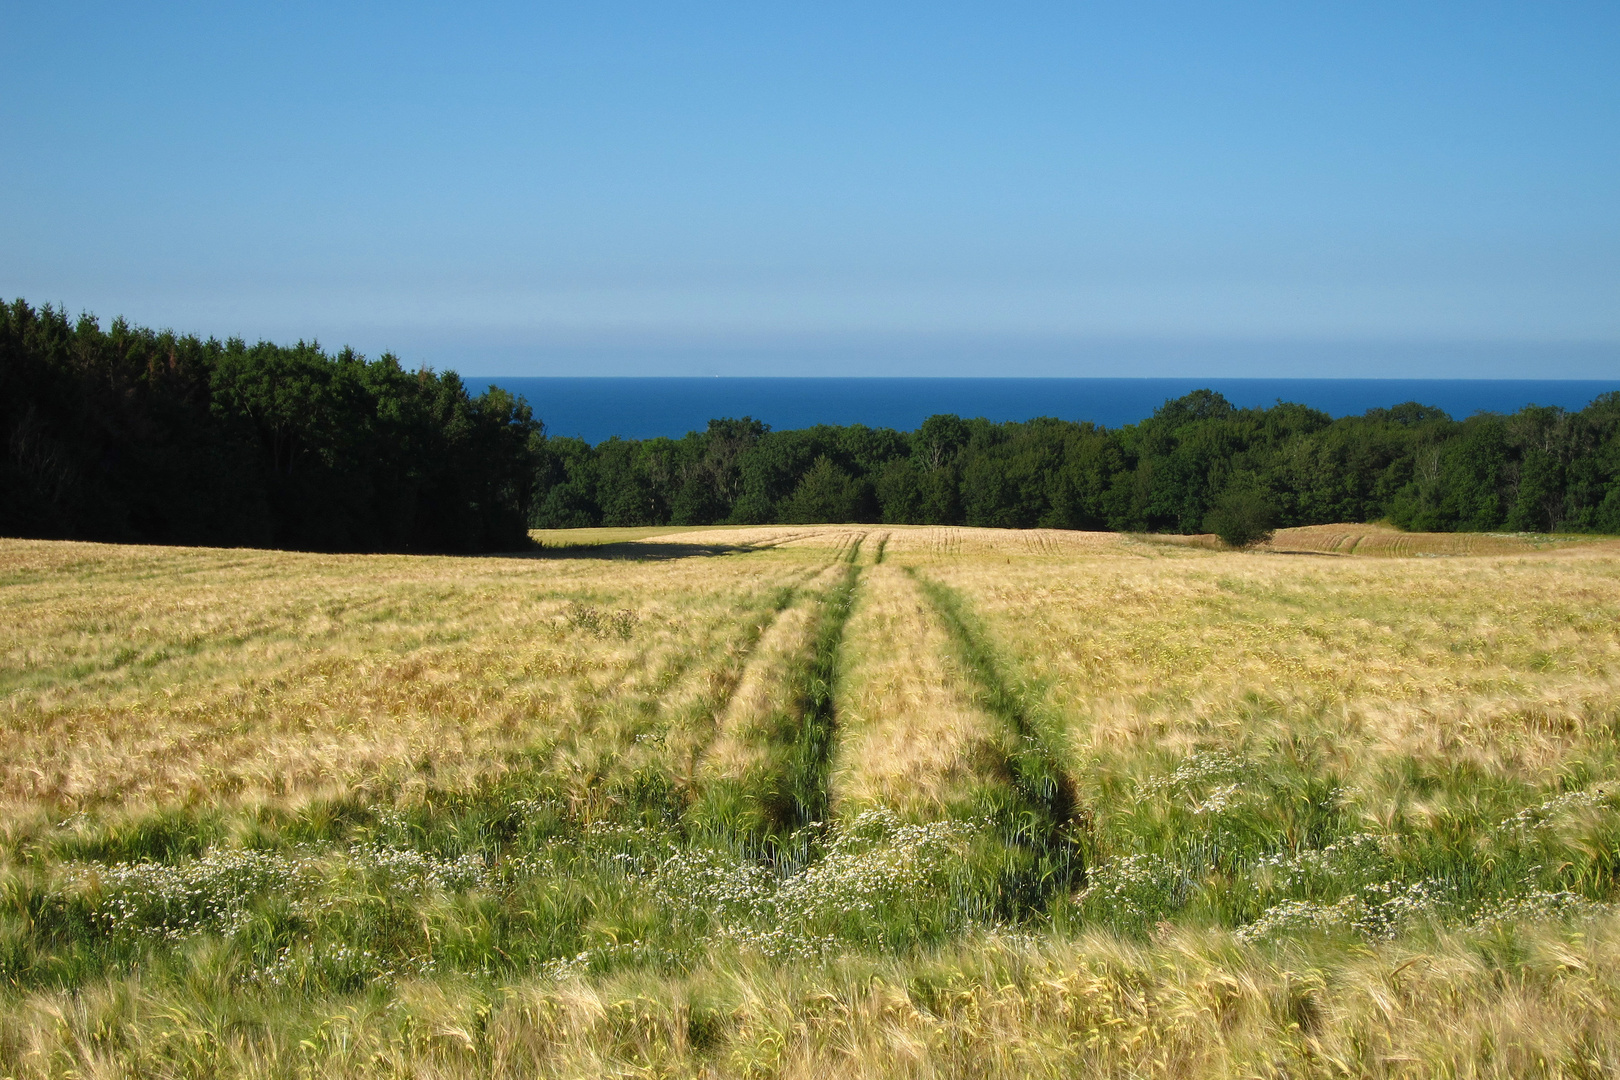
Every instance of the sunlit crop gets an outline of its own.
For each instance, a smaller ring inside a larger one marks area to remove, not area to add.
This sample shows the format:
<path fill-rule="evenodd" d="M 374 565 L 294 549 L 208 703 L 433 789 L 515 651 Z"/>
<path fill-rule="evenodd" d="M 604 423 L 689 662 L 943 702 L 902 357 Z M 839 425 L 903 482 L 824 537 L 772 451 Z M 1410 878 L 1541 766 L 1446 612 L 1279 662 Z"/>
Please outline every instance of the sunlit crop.
<path fill-rule="evenodd" d="M 0 988 L 0 1076 L 1603 1076 L 1620 1070 L 1620 545 L 1541 536 L 1429 537 L 1364 525 L 1285 530 L 1259 551 L 1225 552 L 1208 539 L 919 527 L 802 527 L 554 531 L 524 558 L 411 558 L 0 541 Z"/>

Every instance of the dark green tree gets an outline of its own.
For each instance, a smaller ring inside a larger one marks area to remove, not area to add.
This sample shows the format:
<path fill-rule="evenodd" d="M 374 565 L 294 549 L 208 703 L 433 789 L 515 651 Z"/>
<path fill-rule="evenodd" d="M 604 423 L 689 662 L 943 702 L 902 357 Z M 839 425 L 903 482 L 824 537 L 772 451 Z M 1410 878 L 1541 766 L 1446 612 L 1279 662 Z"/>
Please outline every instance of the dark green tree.
<path fill-rule="evenodd" d="M 859 521 L 863 501 L 860 483 L 826 456 L 820 456 L 804 475 L 791 495 L 781 503 L 780 521 L 792 524 L 827 523 L 846 523 Z"/>
<path fill-rule="evenodd" d="M 1228 546 L 1241 549 L 1252 547 L 1270 540 L 1274 534 L 1277 517 L 1274 505 L 1264 492 L 1254 487 L 1243 486 L 1230 488 L 1220 494 L 1207 514 L 1204 523 L 1206 530 L 1215 534 Z"/>

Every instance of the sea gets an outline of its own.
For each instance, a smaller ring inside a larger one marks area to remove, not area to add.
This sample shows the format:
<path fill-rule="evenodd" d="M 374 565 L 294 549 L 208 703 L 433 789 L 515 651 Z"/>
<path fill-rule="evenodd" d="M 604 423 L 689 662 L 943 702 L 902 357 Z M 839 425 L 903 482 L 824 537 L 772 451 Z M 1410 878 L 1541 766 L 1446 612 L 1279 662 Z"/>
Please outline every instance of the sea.
<path fill-rule="evenodd" d="M 1579 410 L 1601 393 L 1620 390 L 1620 376 L 1613 380 L 1486 380 L 1093 378 L 491 377 L 465 380 L 475 393 L 492 384 L 525 398 L 551 435 L 576 436 L 592 444 L 617 436 L 624 438 L 676 437 L 705 428 L 711 418 L 752 416 L 778 430 L 824 424 L 916 429 L 930 414 L 949 413 L 1001 422 L 1051 417 L 1115 427 L 1142 421 L 1166 401 L 1203 387 L 1217 391 L 1238 407 L 1266 407 L 1280 401 L 1306 404 L 1338 418 L 1411 401 L 1437 407 L 1458 419 L 1480 412 L 1510 413 L 1530 404 Z"/>

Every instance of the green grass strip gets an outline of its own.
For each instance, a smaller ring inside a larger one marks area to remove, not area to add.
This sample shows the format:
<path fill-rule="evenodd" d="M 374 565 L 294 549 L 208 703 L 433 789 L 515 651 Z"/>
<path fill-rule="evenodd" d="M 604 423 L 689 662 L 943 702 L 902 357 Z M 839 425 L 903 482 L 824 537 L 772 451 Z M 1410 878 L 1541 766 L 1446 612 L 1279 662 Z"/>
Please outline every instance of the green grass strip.
<path fill-rule="evenodd" d="M 791 798 L 792 820 L 783 824 L 796 828 L 825 820 L 828 812 L 828 781 L 837 727 L 835 696 L 840 667 L 840 657 L 845 628 L 851 613 L 861 569 L 855 563 L 859 541 L 852 548 L 843 580 L 830 591 L 823 606 L 802 689 L 802 718 L 787 760 L 787 787 Z"/>
<path fill-rule="evenodd" d="M 842 644 L 860 576 L 859 541 L 839 556 L 843 574 L 814 601 L 818 607 L 806 646 L 786 674 L 783 701 L 758 736 L 763 742 L 765 763 L 750 775 L 714 781 L 701 793 L 688 816 L 689 824 L 698 832 L 773 862 L 802 863 L 814 857 L 812 831 L 827 818 L 829 803 L 828 783 L 837 731 L 836 696 Z"/>
<path fill-rule="evenodd" d="M 1057 888 L 1072 888 L 1084 882 L 1084 862 L 1078 834 L 1082 818 L 1075 782 L 1063 768 L 1052 746 L 1053 737 L 1003 675 L 1000 660 L 979 620 L 956 591 L 907 567 L 907 571 L 937 611 L 963 662 L 979 705 L 1007 726 L 1011 739 L 1005 762 L 1018 798 L 1013 806 L 1003 808 L 1003 816 L 1010 811 L 1011 821 L 1005 821 L 1008 842 L 1028 847 L 1040 856 L 1039 889 L 1044 893 Z"/>

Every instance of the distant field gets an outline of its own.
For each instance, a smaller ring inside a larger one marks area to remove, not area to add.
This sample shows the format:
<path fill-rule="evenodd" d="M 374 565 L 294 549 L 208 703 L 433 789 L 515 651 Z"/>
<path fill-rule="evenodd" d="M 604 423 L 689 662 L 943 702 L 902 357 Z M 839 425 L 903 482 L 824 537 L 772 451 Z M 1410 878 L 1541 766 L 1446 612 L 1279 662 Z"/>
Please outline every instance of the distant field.
<path fill-rule="evenodd" d="M 598 546 L 650 540 L 662 536 L 679 533 L 694 536 L 720 531 L 732 531 L 730 526 L 643 526 L 615 528 L 539 529 L 529 531 L 531 537 L 545 548 L 556 550 L 582 546 Z"/>
<path fill-rule="evenodd" d="M 1267 549 L 1275 551 L 1296 550 L 1348 555 L 1411 557 L 1420 556 L 1493 555 L 1555 550 L 1572 545 L 1605 545 L 1608 550 L 1620 550 L 1620 542 L 1610 537 L 1574 534 L 1440 533 L 1408 533 L 1385 525 L 1351 525 L 1310 526 L 1280 530 Z"/>
<path fill-rule="evenodd" d="M 1408 534 L 1373 525 L 1285 529 L 1263 550 L 1236 554 L 1205 538 L 933 527 L 828 526 L 547 531 L 537 553 L 506 558 L 347 556 L 0 540 L 0 1076 L 1604 1076 L 1620 1070 L 1620 541 L 1574 537 Z"/>

